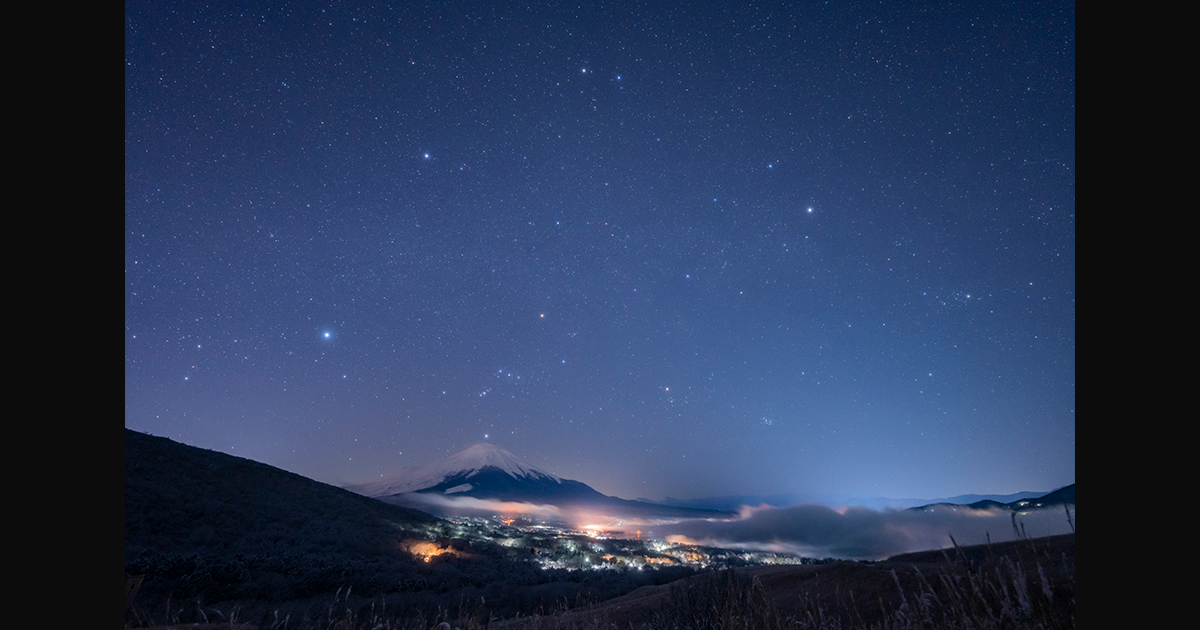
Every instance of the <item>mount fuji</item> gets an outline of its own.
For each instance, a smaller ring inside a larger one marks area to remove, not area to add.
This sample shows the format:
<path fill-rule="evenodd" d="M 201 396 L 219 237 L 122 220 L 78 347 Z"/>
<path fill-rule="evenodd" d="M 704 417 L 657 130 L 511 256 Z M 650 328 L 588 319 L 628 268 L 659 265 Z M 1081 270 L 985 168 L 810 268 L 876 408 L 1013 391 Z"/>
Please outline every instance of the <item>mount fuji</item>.
<path fill-rule="evenodd" d="M 606 496 L 582 482 L 562 478 L 522 461 L 510 452 L 492 444 L 482 443 L 424 466 L 406 467 L 377 481 L 345 487 L 349 490 L 370 497 L 401 505 L 426 504 L 436 496 L 452 499 L 463 497 L 478 499 L 555 506 L 560 508 L 601 510 L 630 517 L 654 518 L 699 518 L 730 515 L 726 512 L 661 505 Z"/>

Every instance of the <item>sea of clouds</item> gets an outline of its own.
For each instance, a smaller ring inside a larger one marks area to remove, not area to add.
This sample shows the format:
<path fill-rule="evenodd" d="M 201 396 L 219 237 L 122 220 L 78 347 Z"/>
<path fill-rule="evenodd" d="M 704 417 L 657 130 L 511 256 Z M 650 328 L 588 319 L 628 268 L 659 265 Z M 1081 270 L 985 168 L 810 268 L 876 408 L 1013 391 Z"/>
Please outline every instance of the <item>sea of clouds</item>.
<path fill-rule="evenodd" d="M 1071 533 L 1076 510 L 1071 506 L 1070 517 L 1062 507 L 1019 512 L 997 509 L 976 510 L 963 506 L 937 505 L 919 509 L 874 509 L 858 506 L 836 508 L 815 504 L 778 508 L 766 505 L 743 508 L 736 517 L 722 519 L 658 520 L 630 519 L 591 510 L 571 510 L 553 506 L 427 494 L 402 495 L 407 505 L 445 515 L 467 515 L 522 514 L 582 529 L 604 530 L 608 535 L 636 535 L 675 542 L 716 547 L 778 551 L 816 558 L 879 559 L 902 553 L 968 545 Z"/>
<path fill-rule="evenodd" d="M 1019 513 L 997 509 L 977 510 L 961 506 L 936 506 L 923 509 L 897 509 L 877 510 L 861 507 L 835 509 L 822 505 L 809 504 L 783 508 L 764 507 L 743 509 L 740 518 L 727 520 L 686 520 L 654 527 L 651 535 L 668 540 L 709 546 L 784 551 L 810 557 L 828 557 L 852 559 L 880 559 L 901 553 L 950 547 L 955 543 L 966 545 L 1012 540 L 1018 537 L 1039 537 L 1073 532 L 1074 506 L 1069 519 L 1064 509 L 1045 509 Z"/>

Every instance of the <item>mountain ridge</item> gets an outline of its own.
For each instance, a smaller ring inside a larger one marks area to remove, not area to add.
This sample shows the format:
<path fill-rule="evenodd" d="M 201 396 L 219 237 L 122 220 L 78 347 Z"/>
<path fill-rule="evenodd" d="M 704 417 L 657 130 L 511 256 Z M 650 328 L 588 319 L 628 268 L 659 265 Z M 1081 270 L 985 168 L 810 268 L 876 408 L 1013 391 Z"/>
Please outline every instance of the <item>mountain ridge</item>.
<path fill-rule="evenodd" d="M 417 506 L 424 510 L 438 511 L 431 503 L 435 497 L 463 498 L 554 506 L 566 509 L 597 509 L 617 512 L 629 517 L 653 517 L 700 518 L 733 515 L 727 511 L 671 506 L 604 495 L 583 482 L 562 478 L 524 462 L 507 450 L 492 444 L 481 443 L 423 466 L 405 467 L 377 481 L 344 486 L 347 490 L 400 505 Z M 448 509 L 443 502 L 441 510 Z"/>
<path fill-rule="evenodd" d="M 291 541 L 281 546 L 294 553 L 302 547 L 296 543 L 296 533 L 319 522 L 324 530 L 330 515 L 337 515 L 330 530 L 339 534 L 333 538 L 356 541 L 375 548 L 387 548 L 396 530 L 425 528 L 440 521 L 427 513 L 381 502 L 262 463 L 125 429 L 125 535 L 127 559 L 142 551 L 259 553 L 278 550 L 284 538 Z M 324 551 L 324 539 L 313 550 Z"/>
<path fill-rule="evenodd" d="M 1061 505 L 1075 505 L 1075 484 L 1073 483 L 1040 496 L 1020 499 L 1005 503 L 989 499 L 984 499 L 967 504 L 944 502 L 937 502 L 910 508 L 910 510 L 919 511 L 931 510 L 939 506 L 964 507 L 975 509 L 997 509 L 1013 511 L 1019 511 L 1044 508 Z"/>
<path fill-rule="evenodd" d="M 550 473 L 526 463 L 505 449 L 490 443 L 478 443 L 459 452 L 439 459 L 429 464 L 420 466 L 407 466 L 376 481 L 346 485 L 346 489 L 367 496 L 374 497 L 424 491 L 437 487 L 444 490 L 463 485 L 459 484 L 441 488 L 445 480 L 450 477 L 469 479 L 489 469 L 495 469 L 515 478 L 525 478 L 562 483 L 562 479 Z"/>

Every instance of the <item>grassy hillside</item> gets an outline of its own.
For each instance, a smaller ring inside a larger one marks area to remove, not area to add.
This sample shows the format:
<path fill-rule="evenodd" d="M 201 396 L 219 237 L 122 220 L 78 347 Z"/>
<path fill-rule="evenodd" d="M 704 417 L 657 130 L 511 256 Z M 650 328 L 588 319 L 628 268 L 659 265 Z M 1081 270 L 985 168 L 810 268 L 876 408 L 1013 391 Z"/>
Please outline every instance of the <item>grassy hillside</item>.
<path fill-rule="evenodd" d="M 501 627 L 554 629 L 849 628 L 1074 628 L 1075 536 L 1071 535 L 898 556 L 882 562 L 833 562 L 815 565 L 750 567 L 699 574 L 689 568 L 573 571 L 539 569 L 529 547 L 500 545 L 425 513 L 380 502 L 256 462 L 126 430 L 125 451 L 125 575 L 141 576 L 140 589 L 126 604 L 126 627 L 239 619 L 265 628 L 409 630 L 430 628 L 443 619 L 464 630 Z"/>
<path fill-rule="evenodd" d="M 634 627 L 658 630 L 806 630 L 943 629 L 978 628 L 1047 629 L 1075 627 L 1075 534 L 1045 538 L 907 554 L 879 562 L 838 562 L 810 565 L 763 566 L 706 572 L 668 585 L 645 587 L 592 607 L 541 618 L 506 622 L 498 626 L 510 630 L 614 630 Z"/>
<path fill-rule="evenodd" d="M 375 553 L 394 550 L 397 534 L 423 530 L 440 522 L 435 517 L 416 510 L 385 504 L 254 461 L 176 443 L 168 439 L 125 430 L 125 537 L 126 559 L 144 552 L 220 554 Z"/>
<path fill-rule="evenodd" d="M 140 578 L 135 594 L 127 593 L 126 626 L 205 621 L 239 612 L 240 618 L 265 623 L 279 614 L 295 628 L 319 627 L 318 619 L 348 611 L 385 611 L 390 619 L 430 619 L 472 601 L 471 615 L 510 617 L 553 608 L 565 602 L 594 601 L 623 594 L 642 585 L 663 583 L 693 573 L 689 570 L 630 572 L 569 572 L 539 569 L 527 549 L 503 547 L 428 514 L 371 499 L 260 463 L 125 430 L 125 573 Z M 413 551 L 435 551 L 414 557 Z"/>

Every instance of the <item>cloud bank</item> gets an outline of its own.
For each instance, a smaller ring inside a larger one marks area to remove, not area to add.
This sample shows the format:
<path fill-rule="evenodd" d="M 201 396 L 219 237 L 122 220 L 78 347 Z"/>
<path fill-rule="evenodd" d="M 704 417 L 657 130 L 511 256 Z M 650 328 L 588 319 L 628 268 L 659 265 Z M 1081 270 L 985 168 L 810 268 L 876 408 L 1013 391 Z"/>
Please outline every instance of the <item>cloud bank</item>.
<path fill-rule="evenodd" d="M 771 550 L 818 558 L 879 559 L 902 553 L 952 547 L 951 535 L 959 545 L 967 545 L 1006 541 L 1015 539 L 1013 512 L 997 509 L 977 510 L 962 506 L 939 505 L 921 510 L 897 509 L 877 510 L 859 506 L 836 509 L 816 504 L 779 508 L 768 506 L 744 507 L 735 519 L 655 520 L 625 517 L 595 509 L 567 508 L 455 496 L 418 493 L 392 496 L 386 500 L 442 515 L 522 515 L 575 528 L 601 528 L 615 535 L 648 537 L 675 542 L 725 548 Z M 1069 521 L 1061 507 L 1017 513 L 1016 524 L 1024 536 L 1039 537 L 1072 532 Z"/>
<path fill-rule="evenodd" d="M 558 506 L 475 498 L 466 496 L 450 496 L 432 493 L 406 493 L 384 498 L 387 502 L 423 510 L 440 516 L 454 515 L 489 516 L 497 514 L 528 515 L 539 519 L 562 520 L 566 514 Z"/>
<path fill-rule="evenodd" d="M 631 534 L 650 525 L 674 522 L 672 518 L 650 519 L 635 517 L 614 513 L 620 510 L 605 510 L 603 506 L 561 506 L 508 501 L 431 493 L 408 493 L 395 495 L 382 499 L 388 502 L 425 511 L 440 516 L 475 516 L 482 517 L 505 516 L 525 516 L 559 526 L 580 529 L 602 529 L 610 532 Z"/>
<path fill-rule="evenodd" d="M 961 545 L 985 543 L 989 534 L 993 543 L 1014 539 L 1012 512 L 1001 510 L 975 510 L 959 506 L 939 506 L 925 510 L 876 510 L 860 507 L 851 507 L 840 511 L 821 505 L 802 505 L 786 508 L 743 509 L 743 518 L 733 520 L 692 520 L 656 527 L 653 533 L 655 537 L 710 546 L 784 551 L 810 557 L 831 557 L 853 559 L 879 559 L 905 552 L 951 547 L 950 535 Z M 1034 537 L 1071 532 L 1064 510 L 1047 509 L 1018 514 L 1016 520 L 1019 529 L 1023 524 L 1025 536 Z"/>

